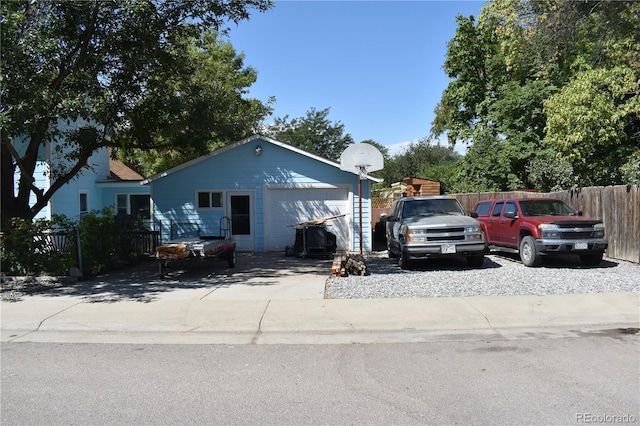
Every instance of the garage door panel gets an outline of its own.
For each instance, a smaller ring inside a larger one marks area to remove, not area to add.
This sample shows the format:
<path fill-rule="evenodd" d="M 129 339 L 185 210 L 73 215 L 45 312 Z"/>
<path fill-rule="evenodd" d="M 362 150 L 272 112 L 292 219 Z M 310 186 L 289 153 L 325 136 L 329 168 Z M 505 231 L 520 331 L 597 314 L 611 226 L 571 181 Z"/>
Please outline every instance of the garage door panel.
<path fill-rule="evenodd" d="M 319 189 L 314 188 L 310 189 L 269 189 L 269 234 L 268 249 L 272 251 L 284 250 L 286 246 L 295 244 L 295 229 L 294 224 L 318 219 L 331 216 L 349 213 L 348 207 L 349 193 L 347 189 L 325 188 Z M 327 222 L 327 230 L 336 235 L 338 249 L 345 250 L 349 248 L 350 222 L 350 215 Z"/>

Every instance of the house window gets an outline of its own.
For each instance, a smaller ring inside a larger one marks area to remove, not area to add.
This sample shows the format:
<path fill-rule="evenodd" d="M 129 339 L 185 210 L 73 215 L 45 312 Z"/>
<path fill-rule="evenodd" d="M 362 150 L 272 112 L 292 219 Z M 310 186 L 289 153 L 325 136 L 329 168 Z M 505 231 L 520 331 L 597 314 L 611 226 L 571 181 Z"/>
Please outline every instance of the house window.
<path fill-rule="evenodd" d="M 223 205 L 223 192 L 199 191 L 197 193 L 197 204 L 198 208 L 203 209 L 222 209 Z"/>
<path fill-rule="evenodd" d="M 116 214 L 120 215 L 121 214 L 128 214 L 129 207 L 128 204 L 128 195 L 126 194 L 118 194 L 116 197 Z"/>
<path fill-rule="evenodd" d="M 137 217 L 141 217 L 145 219 L 150 219 L 150 196 L 142 194 L 130 194 L 130 214 Z"/>
<path fill-rule="evenodd" d="M 136 217 L 141 217 L 145 219 L 150 219 L 150 196 L 146 194 L 116 194 L 116 210 L 117 214 L 129 214 Z"/>
<path fill-rule="evenodd" d="M 79 212 L 81 217 L 85 216 L 89 212 L 88 207 L 89 203 L 88 202 L 88 192 L 82 191 L 80 192 L 79 193 Z"/>

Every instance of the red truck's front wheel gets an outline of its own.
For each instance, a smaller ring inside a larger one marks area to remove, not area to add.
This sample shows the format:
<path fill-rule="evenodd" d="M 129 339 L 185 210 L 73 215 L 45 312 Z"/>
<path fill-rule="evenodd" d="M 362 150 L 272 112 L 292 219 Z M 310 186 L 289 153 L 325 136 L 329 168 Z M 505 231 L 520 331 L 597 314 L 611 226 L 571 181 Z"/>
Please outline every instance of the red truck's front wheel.
<path fill-rule="evenodd" d="M 539 265 L 540 261 L 540 256 L 537 254 L 534 237 L 530 236 L 526 236 L 521 239 L 519 250 L 521 259 L 523 264 L 528 267 L 535 266 Z"/>

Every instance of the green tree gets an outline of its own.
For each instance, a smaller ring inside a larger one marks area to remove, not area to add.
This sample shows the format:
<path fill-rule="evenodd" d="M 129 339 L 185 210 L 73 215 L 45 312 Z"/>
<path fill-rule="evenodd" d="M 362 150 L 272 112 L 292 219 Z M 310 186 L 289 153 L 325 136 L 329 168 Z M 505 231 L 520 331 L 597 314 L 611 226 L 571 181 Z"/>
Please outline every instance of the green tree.
<path fill-rule="evenodd" d="M 532 159 L 527 166 L 527 173 L 530 180 L 536 189 L 544 192 L 559 191 L 563 189 L 573 188 L 577 186 L 576 178 L 571 163 L 552 148 L 547 148 L 536 154 L 535 158 Z"/>
<path fill-rule="evenodd" d="M 256 99 L 244 98 L 247 88 L 257 80 L 257 72 L 253 69 L 244 67 L 244 55 L 237 55 L 232 45 L 220 39 L 215 32 L 207 31 L 201 39 L 190 38 L 181 42 L 180 50 L 184 52 L 183 72 L 156 76 L 150 84 L 154 86 L 132 115 L 133 125 L 119 136 L 124 141 L 136 141 L 135 146 L 143 145 L 143 141 L 150 140 L 155 142 L 153 149 L 129 148 L 121 149 L 120 158 L 147 176 L 160 172 L 258 132 L 259 123 L 272 111 L 270 106 L 272 99 L 265 104 Z M 158 110 L 158 105 L 165 106 Z"/>
<path fill-rule="evenodd" d="M 468 18 L 458 15 L 456 19 L 458 25 L 455 35 L 448 44 L 447 55 L 443 68 L 446 74 L 451 80 L 444 92 L 440 101 L 435 109 L 435 117 L 432 123 L 432 136 L 438 136 L 446 133 L 451 147 L 458 143 L 471 143 L 475 138 L 475 132 L 492 131 L 481 120 L 487 116 L 487 108 L 490 104 L 487 100 L 487 95 L 496 91 L 500 81 L 493 80 L 495 76 L 502 76 L 506 75 L 503 64 L 497 54 L 498 49 L 497 40 L 492 28 L 488 28 L 477 25 L 474 16 Z"/>
<path fill-rule="evenodd" d="M 556 0 L 533 1 L 511 0 L 492 0 L 484 6 L 479 19 L 458 17 L 458 29 L 449 44 L 444 69 L 451 80 L 436 108 L 432 131 L 434 136 L 446 133 L 451 144 L 464 143 L 471 145 L 456 174 L 456 187 L 480 190 L 504 190 L 520 188 L 542 188 L 591 183 L 608 184 L 623 183 L 624 176 L 633 175 L 633 161 L 625 166 L 621 160 L 627 159 L 638 149 L 639 131 L 637 107 L 640 58 L 640 3 L 627 1 L 581 1 L 571 2 Z M 567 177 L 568 171 L 576 176 Z"/>
<path fill-rule="evenodd" d="M 407 177 L 414 177 L 439 181 L 442 183 L 443 189 L 447 190 L 451 184 L 451 171 L 462 156 L 456 152 L 450 147 L 445 147 L 437 144 L 427 138 L 423 138 L 417 142 L 409 144 L 404 151 L 385 160 L 385 164 L 383 169 L 378 176 L 383 178 L 387 187 L 396 182 L 400 182 Z"/>
<path fill-rule="evenodd" d="M 468 149 L 465 155 L 456 165 L 452 170 L 453 174 L 450 192 L 454 192 L 458 193 L 469 192 L 499 191 L 510 186 L 508 180 L 516 177 L 511 174 L 510 164 L 504 157 L 496 156 L 496 152 L 500 152 L 500 141 L 491 135 L 487 135 L 485 139 L 483 139 L 484 134 L 480 133 L 474 142 Z"/>
<path fill-rule="evenodd" d="M 168 125 L 158 119 L 164 114 L 172 120 L 173 88 L 191 88 L 188 59 L 193 58 L 185 53 L 185 40 L 201 38 L 204 28 L 225 32 L 230 24 L 249 19 L 250 10 L 267 11 L 272 5 L 270 0 L 227 1 L 223 0 L 193 1 L 130 0 L 126 1 L 4 1 L 0 2 L 2 73 L 0 92 L 4 108 L 0 114 L 1 201 L 3 222 L 10 217 L 33 218 L 48 202 L 55 191 L 75 177 L 79 171 L 87 167 L 87 160 L 93 152 L 103 147 L 154 148 L 161 142 L 166 146 L 185 142 L 179 129 L 156 132 L 167 138 L 159 141 L 156 134 L 149 135 L 149 127 Z M 64 168 L 50 171 L 51 184 L 46 192 L 36 187 L 33 175 L 39 159 L 39 148 L 56 139 L 63 140 Z M 59 124 L 75 122 L 78 118 L 89 124 L 81 129 L 64 130 Z M 17 194 L 13 195 L 15 170 L 20 171 Z M 28 205 L 31 193 L 37 198 L 34 206 Z M 14 148 L 18 140 L 22 145 L 20 150 Z M 184 87 L 176 84 L 182 76 Z M 180 123 L 193 121 L 181 118 Z M 156 102 L 151 109 L 151 99 Z"/>
<path fill-rule="evenodd" d="M 640 154 L 640 3 L 629 1 L 592 1 L 588 2 L 563 2 L 548 10 L 543 16 L 544 24 L 540 30 L 550 42 L 550 50 L 566 64 L 565 71 L 561 76 L 563 84 L 560 90 L 545 102 L 544 112 L 548 116 L 545 140 L 561 157 L 570 163 L 575 175 L 573 180 L 578 185 L 632 184 L 640 172 L 635 160 Z M 550 60 L 547 69 L 558 68 Z"/>
<path fill-rule="evenodd" d="M 355 142 L 349 133 L 345 134 L 344 125 L 340 122 L 331 122 L 328 118 L 330 108 L 319 111 L 312 107 L 304 117 L 289 119 L 288 115 L 281 118 L 275 118 L 273 124 L 267 126 L 265 133 L 270 137 L 332 161 L 339 161 L 341 153 L 349 146 Z"/>
<path fill-rule="evenodd" d="M 640 76 L 629 67 L 617 67 L 611 70 L 601 68 L 580 73 L 557 94 L 552 97 L 544 104 L 548 115 L 547 130 L 547 141 L 555 147 L 571 163 L 581 185 L 607 185 L 613 183 L 624 183 L 622 168 L 634 154 L 640 151 L 640 90 L 639 86 Z"/>
<path fill-rule="evenodd" d="M 555 87 L 550 84 L 547 79 L 536 79 L 522 84 L 512 81 L 506 82 L 499 87 L 499 96 L 493 101 L 488 109 L 487 116 L 490 123 L 495 123 L 493 126 L 499 137 L 493 137 L 496 149 L 488 154 L 506 167 L 507 174 L 499 185 L 500 189 L 512 189 L 534 188 L 535 184 L 528 173 L 528 167 L 541 151 L 542 144 L 545 134 L 546 116 L 544 112 L 544 101 L 555 91 Z M 475 151 L 472 151 L 468 161 L 478 161 L 474 157 Z"/>

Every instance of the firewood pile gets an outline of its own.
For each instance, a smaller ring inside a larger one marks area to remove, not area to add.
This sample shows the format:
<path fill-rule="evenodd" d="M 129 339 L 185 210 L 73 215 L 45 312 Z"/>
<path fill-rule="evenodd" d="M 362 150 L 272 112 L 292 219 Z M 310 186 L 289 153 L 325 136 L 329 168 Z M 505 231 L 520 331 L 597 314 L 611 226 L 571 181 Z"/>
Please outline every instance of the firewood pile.
<path fill-rule="evenodd" d="M 332 267 L 332 275 L 344 277 L 351 275 L 359 275 L 363 276 L 366 275 L 366 265 L 363 256 L 358 254 L 336 254 Z"/>

